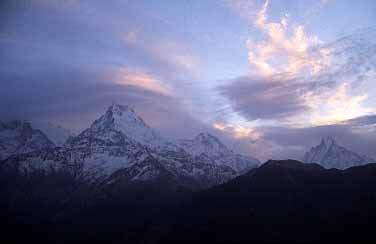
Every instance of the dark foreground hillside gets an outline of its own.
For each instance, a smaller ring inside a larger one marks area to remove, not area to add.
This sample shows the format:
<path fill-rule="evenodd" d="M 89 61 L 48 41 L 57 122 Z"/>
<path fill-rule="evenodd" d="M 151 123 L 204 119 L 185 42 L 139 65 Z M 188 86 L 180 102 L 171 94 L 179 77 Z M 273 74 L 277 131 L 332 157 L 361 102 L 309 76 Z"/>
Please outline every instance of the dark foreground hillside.
<path fill-rule="evenodd" d="M 315 164 L 305 164 L 291 160 L 284 161 L 269 161 L 263 165 L 225 184 L 200 192 L 193 193 L 184 188 L 174 186 L 168 181 L 116 185 L 87 182 L 68 174 L 36 175 L 21 176 L 15 173 L 1 172 L 1 243 L 20 243 L 36 241 L 50 243 L 94 242 L 121 243 L 192 243 L 196 242 L 211 243 L 282 243 L 291 242 L 312 243 L 332 241 L 336 243 L 353 243 L 376 242 L 376 164 L 371 164 L 352 168 L 345 170 L 326 170 Z"/>
<path fill-rule="evenodd" d="M 338 243 L 354 243 L 371 242 L 375 243 L 376 237 L 374 230 L 376 226 L 376 164 L 372 164 L 348 169 L 343 171 L 333 169 L 327 170 L 316 164 L 303 164 L 297 161 L 290 160 L 286 161 L 270 161 L 240 177 L 228 183 L 200 193 L 186 209 L 180 219 L 185 219 L 177 224 L 169 240 L 176 240 L 188 242 L 201 241 L 205 243 L 237 243 L 254 241 L 276 243 L 307 242 L 320 243 L 331 241 Z"/>

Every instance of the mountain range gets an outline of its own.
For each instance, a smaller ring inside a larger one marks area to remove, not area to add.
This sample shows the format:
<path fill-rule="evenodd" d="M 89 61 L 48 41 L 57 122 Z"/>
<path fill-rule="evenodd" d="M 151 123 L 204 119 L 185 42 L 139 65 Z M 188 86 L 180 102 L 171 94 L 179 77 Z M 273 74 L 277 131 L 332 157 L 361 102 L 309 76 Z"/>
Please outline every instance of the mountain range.
<path fill-rule="evenodd" d="M 41 170 L 47 173 L 52 170 L 61 170 L 73 173 L 90 181 L 105 181 L 118 179 L 120 175 L 127 176 L 127 181 L 151 181 L 158 179 L 160 175 L 168 176 L 179 185 L 192 189 L 205 188 L 225 182 L 250 170 L 261 163 L 253 157 L 235 153 L 229 149 L 216 137 L 208 133 L 201 133 L 192 139 L 183 139 L 175 141 L 168 140 L 160 135 L 143 121 L 132 108 L 126 105 L 113 104 L 88 128 L 76 135 L 61 127 L 51 123 L 41 122 L 15 121 L 7 123 L 0 123 L 0 158 L 3 168 L 16 168 L 25 173 L 37 170 Z M 375 160 L 369 157 L 360 155 L 341 146 L 332 137 L 324 137 L 319 145 L 311 148 L 311 150 L 305 153 L 303 161 L 307 163 L 317 163 L 326 168 L 336 168 L 341 169 L 376 162 Z M 122 174 L 116 172 L 121 170 Z"/>
<path fill-rule="evenodd" d="M 152 181 L 158 179 L 162 176 L 169 177 L 178 184 L 188 188 L 204 188 L 225 182 L 260 164 L 257 159 L 235 153 L 227 148 L 219 139 L 207 133 L 201 133 L 191 140 L 180 140 L 175 143 L 164 138 L 146 124 L 136 113 L 133 109 L 126 105 L 112 104 L 105 113 L 92 123 L 90 127 L 84 130 L 76 136 L 64 130 L 60 127 L 48 125 L 46 135 L 42 130 L 47 127 L 40 126 L 41 130 L 32 127 L 32 123 L 24 121 L 18 121 L 0 124 L 0 156 L 3 168 L 16 168 L 25 173 L 35 170 L 40 170 L 46 172 L 60 170 L 70 172 L 85 178 L 89 181 L 104 181 L 118 179 L 119 175 L 126 176 L 128 181 Z M 67 138 L 63 143 L 62 138 Z M 50 139 L 49 135 L 53 135 Z"/>

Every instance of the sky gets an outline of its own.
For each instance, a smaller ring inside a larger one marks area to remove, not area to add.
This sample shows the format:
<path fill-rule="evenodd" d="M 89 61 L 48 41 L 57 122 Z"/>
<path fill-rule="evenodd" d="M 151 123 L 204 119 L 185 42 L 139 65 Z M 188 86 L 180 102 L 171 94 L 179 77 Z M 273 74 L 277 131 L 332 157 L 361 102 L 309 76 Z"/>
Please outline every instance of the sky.
<path fill-rule="evenodd" d="M 182 0 L 178 1 L 134 0 L 114 0 L 110 1 L 90 0 L 8 0 L 0 2 L 0 118 L 5 121 L 17 119 L 49 121 L 63 126 L 77 133 L 86 128 L 114 102 L 131 105 L 146 122 L 168 138 L 191 138 L 203 130 L 220 137 L 232 149 L 264 160 L 288 158 L 301 159 L 305 151 L 320 141 L 323 136 L 332 136 L 342 145 L 361 154 L 376 157 L 376 25 L 376 2 L 372 0 L 323 0 L 319 1 L 277 0 L 262 1 L 250 0 Z"/>

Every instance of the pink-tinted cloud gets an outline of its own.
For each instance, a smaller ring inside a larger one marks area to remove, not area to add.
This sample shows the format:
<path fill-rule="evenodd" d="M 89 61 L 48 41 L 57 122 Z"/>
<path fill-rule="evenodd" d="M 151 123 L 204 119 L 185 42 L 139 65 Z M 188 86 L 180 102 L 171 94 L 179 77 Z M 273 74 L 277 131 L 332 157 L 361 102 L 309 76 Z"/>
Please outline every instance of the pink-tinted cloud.
<path fill-rule="evenodd" d="M 304 25 L 293 23 L 289 23 L 289 19 L 286 15 L 278 22 L 269 22 L 267 12 L 270 1 L 265 1 L 263 5 L 257 14 L 254 23 L 255 27 L 264 35 L 264 40 L 257 42 L 249 39 L 246 45 L 248 49 L 248 62 L 255 67 L 256 74 L 264 76 L 272 75 L 278 73 L 284 73 L 293 76 L 307 71 L 314 74 L 319 72 L 325 66 L 330 65 L 330 50 L 319 47 L 320 39 L 315 35 L 307 35 L 304 29 Z M 311 52 L 311 48 L 316 48 L 315 52 Z"/>
<path fill-rule="evenodd" d="M 274 22 L 268 20 L 268 10 L 272 1 L 266 0 L 263 2 L 262 6 L 258 6 L 255 1 L 241 0 L 230 0 L 226 2 L 235 9 L 262 35 L 262 39 L 257 41 L 251 38 L 247 40 L 246 45 L 248 52 L 248 61 L 252 68 L 252 74 L 266 76 L 282 73 L 291 76 L 304 73 L 317 73 L 326 66 L 330 64 L 330 50 L 325 49 L 320 47 L 321 42 L 318 36 L 314 35 L 308 35 L 305 31 L 305 24 L 293 23 L 286 13 L 279 21 Z M 320 3 L 321 8 L 326 3 Z M 312 53 L 311 49 L 315 49 Z"/>
<path fill-rule="evenodd" d="M 214 122 L 213 125 L 214 128 L 226 133 L 230 135 L 232 138 L 237 139 L 247 139 L 252 141 L 256 141 L 262 137 L 262 133 L 256 130 L 255 128 L 242 126 L 229 123 L 226 123 Z"/>
<path fill-rule="evenodd" d="M 132 71 L 126 68 L 119 68 L 121 69 L 116 69 L 113 79 L 115 83 L 125 85 L 131 85 L 143 88 L 143 89 L 150 90 L 154 92 L 156 92 L 167 95 L 172 95 L 173 93 L 172 89 L 168 85 L 164 84 L 159 80 L 155 77 L 149 74 L 143 72 L 137 71 Z"/>
<path fill-rule="evenodd" d="M 335 124 L 361 116 L 372 113 L 376 113 L 376 110 L 372 108 L 364 106 L 363 103 L 368 97 L 368 95 L 364 94 L 352 96 L 349 94 L 351 91 L 351 85 L 345 82 L 338 85 L 335 90 L 334 93 L 330 94 L 327 98 L 323 97 L 318 97 L 315 102 L 314 96 L 307 102 L 311 103 L 314 110 L 311 120 L 311 122 L 315 125 Z"/>

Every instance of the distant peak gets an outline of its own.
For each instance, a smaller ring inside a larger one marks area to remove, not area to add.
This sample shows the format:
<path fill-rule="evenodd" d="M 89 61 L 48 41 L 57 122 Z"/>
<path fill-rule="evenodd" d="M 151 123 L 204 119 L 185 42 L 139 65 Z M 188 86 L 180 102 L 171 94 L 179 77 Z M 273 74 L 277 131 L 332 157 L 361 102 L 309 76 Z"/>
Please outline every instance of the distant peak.
<path fill-rule="evenodd" d="M 331 168 L 344 169 L 349 167 L 375 162 L 372 158 L 365 156 L 360 155 L 355 152 L 351 151 L 344 147 L 336 143 L 336 141 L 331 137 L 328 136 L 321 139 L 321 143 L 317 146 L 311 148 L 311 150 L 305 153 L 304 158 L 304 162 L 309 163 L 318 163 L 326 168 Z"/>
<path fill-rule="evenodd" d="M 216 138 L 214 136 L 207 132 L 202 132 L 198 134 L 197 137 L 198 138 Z"/>
<path fill-rule="evenodd" d="M 155 133 L 131 107 L 127 105 L 116 104 L 112 104 L 103 115 L 92 124 L 91 129 L 95 131 L 100 131 L 109 129 L 121 132 L 127 136 L 136 140 L 143 143 L 150 143 L 156 140 L 157 136 Z"/>
<path fill-rule="evenodd" d="M 107 111 L 110 111 L 114 113 L 114 114 L 121 115 L 123 113 L 129 111 L 127 112 L 135 113 L 135 112 L 131 107 L 127 105 L 117 104 L 113 103 L 108 109 Z"/>
<path fill-rule="evenodd" d="M 335 139 L 329 136 L 325 136 L 327 137 L 323 137 L 321 141 L 321 144 L 325 145 L 329 147 L 333 145 L 336 145 L 336 141 L 334 140 Z"/>
<path fill-rule="evenodd" d="M 202 132 L 198 134 L 195 138 L 195 140 L 204 141 L 214 141 L 218 143 L 219 144 L 221 144 L 220 140 L 218 138 L 207 132 Z"/>
<path fill-rule="evenodd" d="M 105 117 L 112 121 L 113 120 L 117 121 L 119 120 L 123 121 L 120 123 L 140 123 L 145 125 L 146 126 L 144 121 L 142 119 L 133 109 L 133 108 L 127 105 L 117 104 L 112 104 L 107 110 L 105 114 Z"/>
<path fill-rule="evenodd" d="M 144 121 L 142 119 L 131 107 L 127 105 L 117 104 L 113 103 L 106 111 L 104 115 L 97 121 L 94 123 L 98 123 L 99 121 L 109 123 L 109 122 L 114 123 L 121 123 L 130 124 L 139 123 L 145 126 L 146 126 Z"/>
<path fill-rule="evenodd" d="M 1 125 L 0 127 L 4 127 L 6 129 L 14 129 L 18 128 L 27 129 L 31 130 L 32 128 L 31 123 L 29 121 L 25 120 L 15 120 L 13 121 L 0 123 Z"/>

